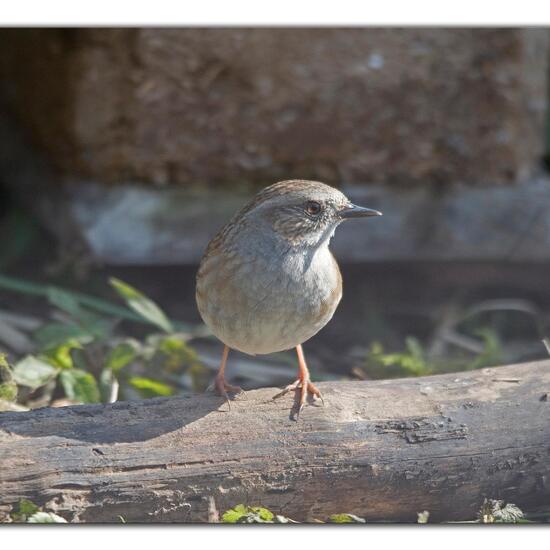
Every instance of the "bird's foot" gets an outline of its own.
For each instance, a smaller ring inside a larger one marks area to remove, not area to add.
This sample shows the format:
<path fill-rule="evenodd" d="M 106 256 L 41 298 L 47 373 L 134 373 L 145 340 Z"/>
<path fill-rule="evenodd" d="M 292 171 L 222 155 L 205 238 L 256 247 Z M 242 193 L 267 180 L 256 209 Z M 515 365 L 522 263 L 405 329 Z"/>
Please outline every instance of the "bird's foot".
<path fill-rule="evenodd" d="M 279 393 L 274 396 L 273 399 L 277 399 L 292 391 L 300 391 L 297 395 L 297 401 L 291 412 L 295 420 L 298 420 L 300 413 L 304 407 L 308 394 L 320 399 L 324 407 L 324 401 L 321 393 L 309 379 L 299 379 L 287 386 Z"/>
<path fill-rule="evenodd" d="M 229 394 L 238 394 L 245 393 L 241 387 L 228 384 L 223 376 L 216 376 L 214 381 L 207 389 L 207 391 L 215 391 L 226 400 L 229 409 L 231 409 L 230 400 Z"/>

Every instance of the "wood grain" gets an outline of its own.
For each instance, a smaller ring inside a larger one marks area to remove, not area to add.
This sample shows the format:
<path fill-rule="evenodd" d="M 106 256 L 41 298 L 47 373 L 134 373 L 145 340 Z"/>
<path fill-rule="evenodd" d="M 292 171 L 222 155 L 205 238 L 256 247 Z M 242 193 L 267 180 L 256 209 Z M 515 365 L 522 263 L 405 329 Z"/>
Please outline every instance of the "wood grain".
<path fill-rule="evenodd" d="M 550 501 L 550 402 L 546 396 L 550 389 L 550 360 L 478 371 L 403 380 L 320 383 L 327 406 L 307 406 L 297 423 L 289 419 L 292 395 L 273 402 L 274 388 L 255 390 L 234 401 L 230 412 L 218 396 L 204 395 L 0 414 L 0 507 L 4 512 L 25 497 L 76 522 L 118 522 L 121 514 L 127 522 L 205 522 L 214 508 L 221 512 L 237 504 L 261 505 L 300 521 L 323 519 L 333 513 L 348 512 L 373 520 L 415 521 L 417 512 L 429 509 L 433 521 L 473 518 L 484 497 L 505 499 L 527 509 Z"/>

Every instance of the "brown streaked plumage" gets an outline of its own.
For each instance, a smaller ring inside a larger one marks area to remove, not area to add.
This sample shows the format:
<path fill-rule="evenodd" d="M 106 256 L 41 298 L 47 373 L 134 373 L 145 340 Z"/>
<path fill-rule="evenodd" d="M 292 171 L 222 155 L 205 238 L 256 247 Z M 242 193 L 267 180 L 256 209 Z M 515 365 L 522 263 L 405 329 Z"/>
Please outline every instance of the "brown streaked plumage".
<path fill-rule="evenodd" d="M 221 366 L 215 381 L 215 388 L 228 400 L 228 392 L 242 391 L 225 383 L 224 372 L 228 351 L 232 348 L 250 354 L 264 354 L 296 348 L 298 354 L 299 370 L 297 381 L 283 390 L 282 395 L 293 389 L 300 389 L 298 413 L 303 407 L 308 392 L 320 398 L 320 393 L 310 380 L 301 345 L 319 331 L 331 318 L 342 296 L 342 279 L 337 263 L 328 247 L 337 226 L 347 218 L 380 215 L 379 212 L 355 206 L 339 191 L 322 183 L 304 180 L 290 180 L 277 183 L 262 190 L 230 220 L 209 243 L 198 269 L 196 295 L 199 312 L 212 331 L 225 345 Z"/>

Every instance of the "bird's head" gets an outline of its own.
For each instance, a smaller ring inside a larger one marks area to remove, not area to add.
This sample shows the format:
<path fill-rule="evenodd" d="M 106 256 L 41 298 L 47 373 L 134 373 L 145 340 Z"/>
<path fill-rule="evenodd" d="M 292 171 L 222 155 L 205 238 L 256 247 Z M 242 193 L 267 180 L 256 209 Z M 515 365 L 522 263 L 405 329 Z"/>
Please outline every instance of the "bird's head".
<path fill-rule="evenodd" d="M 245 217 L 250 221 L 272 231 L 275 237 L 295 246 L 315 248 L 329 241 L 338 225 L 345 220 L 362 217 L 381 216 L 381 212 L 352 204 L 343 193 L 336 189 L 320 182 L 304 180 L 288 180 L 271 185 L 263 190 L 241 211 L 240 216 Z"/>

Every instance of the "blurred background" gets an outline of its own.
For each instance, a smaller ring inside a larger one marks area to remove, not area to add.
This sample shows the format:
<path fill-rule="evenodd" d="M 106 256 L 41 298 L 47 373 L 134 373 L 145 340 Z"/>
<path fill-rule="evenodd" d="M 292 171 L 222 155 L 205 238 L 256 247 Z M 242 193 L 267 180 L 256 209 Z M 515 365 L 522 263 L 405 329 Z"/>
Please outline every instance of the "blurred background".
<path fill-rule="evenodd" d="M 543 340 L 550 332 L 550 179 L 548 175 L 548 89 L 550 30 L 542 28 L 230 28 L 20 29 L 0 29 L 0 353 L 0 410 L 179 394 L 204 390 L 217 368 L 222 348 L 203 326 L 195 306 L 194 287 L 196 267 L 209 238 L 259 189 L 284 178 L 316 179 L 342 189 L 353 201 L 384 211 L 383 219 L 340 227 L 332 244 L 344 277 L 344 297 L 331 323 L 304 346 L 314 379 L 366 379 L 424 375 L 547 358 Z M 292 352 L 252 358 L 235 352 L 230 357 L 228 377 L 246 389 L 287 384 L 295 378 L 296 362 Z"/>

